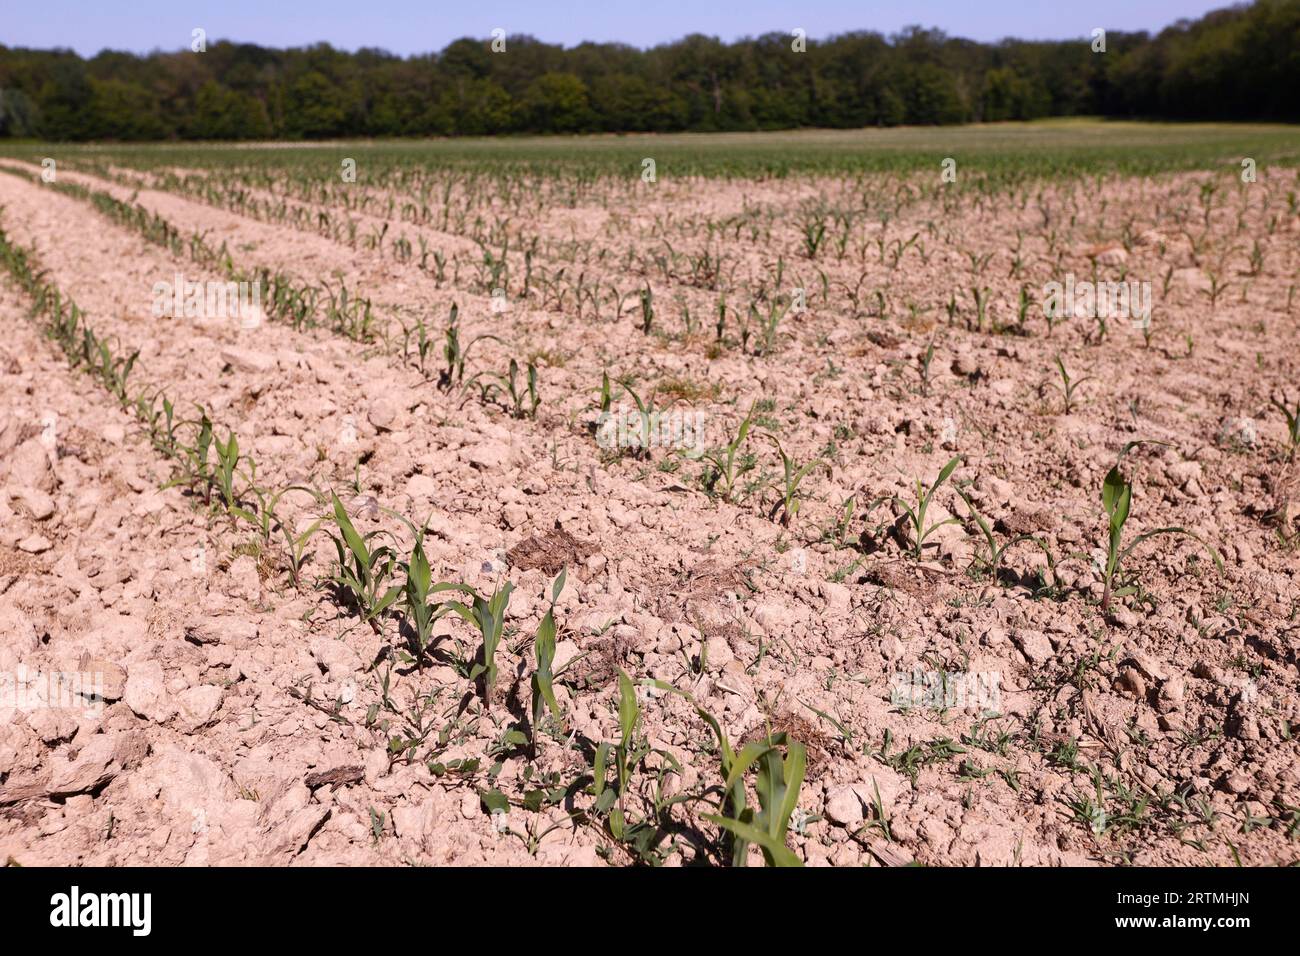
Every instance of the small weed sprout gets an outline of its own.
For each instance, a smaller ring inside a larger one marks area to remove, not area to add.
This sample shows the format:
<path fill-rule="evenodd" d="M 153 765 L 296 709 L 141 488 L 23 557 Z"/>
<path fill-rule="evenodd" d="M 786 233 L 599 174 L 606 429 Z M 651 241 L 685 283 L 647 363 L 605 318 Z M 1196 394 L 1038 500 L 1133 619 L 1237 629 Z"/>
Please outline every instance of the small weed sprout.
<path fill-rule="evenodd" d="M 976 559 L 982 561 L 993 583 L 998 583 L 1001 563 L 1007 552 L 1014 546 L 1023 542 L 1030 542 L 1038 546 L 1046 554 L 1049 568 L 1054 573 L 1054 560 L 1050 550 L 1044 541 L 1032 535 L 1016 535 L 1000 545 L 995 536 L 991 525 L 978 510 L 965 490 L 955 486 L 955 490 L 965 504 L 982 535 L 988 549 L 988 557 Z"/>

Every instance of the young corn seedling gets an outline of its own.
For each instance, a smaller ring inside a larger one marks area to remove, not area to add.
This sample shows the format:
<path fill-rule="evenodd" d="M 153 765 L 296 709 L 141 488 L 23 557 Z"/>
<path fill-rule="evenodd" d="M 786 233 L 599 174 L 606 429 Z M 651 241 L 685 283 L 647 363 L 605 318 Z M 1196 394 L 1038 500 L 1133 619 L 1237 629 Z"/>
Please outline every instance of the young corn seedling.
<path fill-rule="evenodd" d="M 846 546 L 850 529 L 857 507 L 857 500 L 855 496 L 850 496 L 842 501 L 838 517 L 831 523 L 819 529 L 818 541 L 830 543 L 837 549 L 841 549 Z"/>
<path fill-rule="evenodd" d="M 606 415 L 610 410 L 612 399 L 612 392 L 611 383 L 607 371 L 602 372 L 602 381 L 599 396 L 599 412 Z"/>
<path fill-rule="evenodd" d="M 1202 292 L 1209 298 L 1212 310 L 1217 307 L 1217 302 L 1226 290 L 1230 287 L 1230 283 L 1221 281 L 1219 277 L 1213 272 L 1207 270 L 1207 275 L 1210 282 L 1210 288 Z"/>
<path fill-rule="evenodd" d="M 527 366 L 526 379 L 526 388 L 520 386 L 518 362 L 512 358 L 507 376 L 504 380 L 505 389 L 510 399 L 510 413 L 517 419 L 535 418 L 540 401 L 537 385 L 538 381 L 536 366 L 530 361 Z"/>
<path fill-rule="evenodd" d="M 970 291 L 975 308 L 976 323 L 973 331 L 984 332 L 991 291 L 988 287 L 973 286 Z"/>
<path fill-rule="evenodd" d="M 1300 398 L 1297 399 L 1294 410 L 1287 407 L 1285 394 L 1279 398 L 1270 398 L 1270 404 L 1280 410 L 1285 419 L 1287 427 L 1287 438 L 1286 461 L 1289 463 L 1294 460 L 1297 448 L 1300 447 Z"/>
<path fill-rule="evenodd" d="M 363 300 L 351 297 L 345 282 L 341 280 L 338 294 L 326 283 L 321 283 L 330 299 L 326 309 L 327 317 L 332 327 L 341 334 L 355 341 L 362 342 L 369 340 L 373 323 L 372 305 L 369 299 Z"/>
<path fill-rule="evenodd" d="M 636 433 L 628 436 L 629 442 L 633 447 L 633 458 L 644 459 L 651 457 L 650 451 L 657 421 L 659 420 L 659 413 L 655 405 L 654 392 L 646 402 L 632 388 L 629 380 L 620 380 L 619 383 L 631 398 L 637 407 Z"/>
<path fill-rule="evenodd" d="M 1145 319 L 1141 320 L 1139 327 L 1142 335 L 1145 348 L 1150 349 L 1153 337 L 1153 324 L 1149 315 Z"/>
<path fill-rule="evenodd" d="M 150 393 L 148 389 L 142 389 L 136 395 L 132 403 L 132 412 L 139 423 L 146 427 L 151 439 L 156 438 L 159 432 L 159 423 L 163 413 L 158 407 L 158 401 L 162 396 L 161 392 Z"/>
<path fill-rule="evenodd" d="M 245 495 L 256 500 L 256 507 L 238 505 L 231 510 L 231 514 L 246 521 L 255 528 L 263 546 L 269 545 L 276 529 L 283 530 L 284 526 L 278 512 L 280 500 L 291 491 L 302 491 L 312 495 L 313 499 L 319 501 L 319 497 L 314 489 L 305 486 L 293 485 L 272 493 L 270 489 L 259 486 L 256 481 L 256 464 L 253 459 L 245 457 L 249 467 L 248 483 Z"/>
<path fill-rule="evenodd" d="M 1063 394 L 1063 413 L 1069 415 L 1074 407 L 1074 395 L 1077 388 L 1083 383 L 1091 380 L 1091 376 L 1078 379 L 1072 379 L 1063 363 L 1059 355 L 1054 358 L 1061 377 L 1061 384 L 1051 383 L 1056 388 Z"/>
<path fill-rule="evenodd" d="M 696 330 L 696 320 L 691 312 L 689 302 L 687 302 L 683 296 L 679 295 L 675 300 L 677 303 L 684 327 L 684 337 L 689 338 L 694 337 Z"/>
<path fill-rule="evenodd" d="M 1031 299 L 1027 285 L 1022 284 L 1019 291 L 1017 314 L 1016 329 L 1018 333 L 1024 334 L 1027 320 L 1031 303 Z"/>
<path fill-rule="evenodd" d="M 458 316 L 458 305 L 453 303 L 444 340 L 444 358 L 447 366 L 440 374 L 437 387 L 445 391 L 461 384 L 464 378 L 465 365 L 471 349 L 480 341 L 487 340 L 501 341 L 499 337 L 491 334 L 481 334 L 472 338 L 462 346 L 459 335 Z"/>
<path fill-rule="evenodd" d="M 649 335 L 652 329 L 654 318 L 653 292 L 648 284 L 640 291 L 641 323 L 641 330 L 645 335 Z"/>
<path fill-rule="evenodd" d="M 432 627 L 446 610 L 442 604 L 429 601 L 430 595 L 437 590 L 432 584 L 431 569 L 423 548 L 424 528 L 415 532 L 415 539 L 410 557 L 403 567 L 406 578 L 401 594 L 407 621 L 410 627 L 409 637 L 413 660 L 422 672 L 426 653 L 432 641 Z"/>
<path fill-rule="evenodd" d="M 744 866 L 748 844 L 753 843 L 759 847 L 769 867 L 798 867 L 803 865 L 800 859 L 787 845 L 790 820 L 798 803 L 799 792 L 806 772 L 806 748 L 783 733 L 771 734 L 767 738 L 747 744 L 737 753 L 733 752 L 716 722 L 711 723 L 719 739 L 725 781 L 723 785 L 724 805 L 730 814 L 706 814 L 702 817 L 725 830 L 733 837 L 732 865 Z M 755 768 L 754 788 L 759 800 L 759 807 L 746 806 L 745 777 L 751 767 Z"/>
<path fill-rule="evenodd" d="M 627 833 L 626 799 L 632 772 L 648 752 L 648 747 L 638 744 L 635 733 L 640 717 L 640 708 L 632 682 L 623 671 L 619 668 L 619 719 L 620 739 L 617 744 L 602 742 L 596 749 L 593 767 L 594 779 L 595 815 L 607 813 L 611 835 L 617 840 L 623 840 Z M 614 759 L 617 781 L 617 790 L 607 789 L 606 770 L 611 755 Z"/>
<path fill-rule="evenodd" d="M 1217 551 L 1192 532 L 1177 526 L 1162 527 L 1140 534 L 1125 547 L 1123 543 L 1123 528 L 1129 516 L 1132 500 L 1132 485 L 1121 475 L 1120 466 L 1126 453 L 1141 442 L 1129 442 L 1122 449 L 1115 464 L 1107 474 L 1103 482 L 1101 497 L 1108 524 L 1108 542 L 1105 567 L 1103 571 L 1103 593 L 1101 608 L 1103 614 L 1108 613 L 1113 598 L 1126 596 L 1137 592 L 1136 584 L 1124 584 L 1116 589 L 1115 585 L 1122 576 L 1122 564 L 1137 546 L 1154 537 L 1169 534 L 1191 537 L 1204 547 L 1218 569 L 1223 571 L 1223 565 Z"/>
<path fill-rule="evenodd" d="M 594 802 L 589 815 L 595 819 L 605 818 L 608 833 L 638 859 L 652 865 L 662 864 L 664 857 L 658 846 L 672 827 L 667 815 L 672 806 L 694 799 L 689 794 L 670 797 L 666 796 L 665 785 L 668 776 L 682 777 L 683 769 L 679 761 L 667 750 L 650 747 L 644 733 L 639 732 L 641 712 L 633 682 L 619 669 L 619 707 L 618 714 L 620 735 L 618 743 L 603 742 L 596 747 L 592 769 Z M 659 759 L 659 767 L 648 769 L 653 786 L 647 800 L 646 813 L 634 821 L 628 812 L 627 799 L 633 795 L 632 777 L 651 753 Z M 607 769 L 611 759 L 615 765 L 616 785 L 610 788 L 607 779 Z M 667 692 L 682 693 L 661 681 L 649 681 L 654 686 Z"/>
<path fill-rule="evenodd" d="M 396 554 L 390 546 L 382 545 L 373 548 L 370 543 L 380 532 L 376 531 L 363 536 L 355 528 L 337 495 L 332 495 L 333 516 L 337 532 L 328 531 L 336 546 L 338 557 L 338 566 L 332 582 L 356 607 L 363 621 L 379 633 L 378 617 L 403 594 L 400 586 L 384 587 L 395 566 Z"/>
<path fill-rule="evenodd" d="M 803 223 L 804 252 L 809 259 L 815 259 L 824 239 L 826 231 L 826 225 L 825 220 L 819 217 L 813 217 Z"/>
<path fill-rule="evenodd" d="M 973 275 L 978 275 L 985 272 L 993 255 L 993 252 L 979 253 L 965 250 L 965 253 L 970 263 L 970 270 Z"/>
<path fill-rule="evenodd" d="M 789 312 L 792 306 L 777 297 L 768 302 L 766 315 L 760 312 L 754 302 L 749 305 L 749 319 L 757 324 L 761 337 L 754 351 L 756 356 L 768 356 L 775 348 L 777 343 L 779 328 L 782 321 Z M 748 338 L 749 322 L 748 321 L 742 334 L 742 349 Z"/>
<path fill-rule="evenodd" d="M 736 751 L 716 718 L 696 701 L 692 695 L 664 682 L 656 680 L 651 682 L 656 688 L 686 699 L 712 731 L 716 739 L 723 785 L 710 787 L 706 793 L 720 789 L 717 814 L 703 816 L 724 830 L 729 838 L 730 859 L 733 866 L 746 866 L 747 850 L 751 843 L 759 846 L 769 866 L 803 866 L 802 862 L 786 845 L 789 823 L 797 804 L 806 766 L 806 748 L 783 733 L 771 734 Z M 746 774 L 757 764 L 755 787 L 760 803 L 758 810 L 748 804 Z M 780 746 L 787 749 L 783 760 L 779 750 Z M 635 707 L 634 695 L 629 703 Z"/>
<path fill-rule="evenodd" d="M 307 526 L 303 531 L 296 533 L 290 529 L 287 523 L 281 522 L 280 527 L 285 543 L 285 551 L 289 566 L 289 574 L 291 582 L 295 588 L 301 588 L 301 576 L 302 568 L 306 558 L 306 549 L 311 539 L 321 527 L 323 520 L 318 518 Z"/>
<path fill-rule="evenodd" d="M 160 416 L 155 419 L 154 426 L 151 430 L 151 440 L 156 450 L 168 458 L 176 458 L 178 453 L 178 445 L 175 430 L 174 406 L 171 400 L 162 395 L 162 407 Z"/>
<path fill-rule="evenodd" d="M 478 632 L 481 640 L 479 661 L 475 662 L 468 675 L 471 681 L 481 680 L 485 708 L 491 707 L 497 676 L 496 652 L 501 642 L 504 626 L 506 609 L 514 586 L 507 582 L 494 591 L 490 598 L 485 599 L 467 584 L 450 585 L 446 589 L 459 591 L 469 596 L 471 600 L 468 605 L 459 601 L 447 601 L 447 606 L 475 628 Z"/>
<path fill-rule="evenodd" d="M 773 487 L 777 490 L 779 497 L 769 514 L 769 520 L 779 520 L 782 527 L 789 527 L 791 521 L 797 514 L 800 507 L 799 488 L 805 477 L 816 467 L 826 463 L 820 458 L 814 459 L 799 467 L 792 458 L 786 454 L 778 439 L 770 433 L 762 432 L 764 436 L 774 444 L 782 463 L 783 476 L 780 482 L 774 482 Z"/>
<path fill-rule="evenodd" d="M 1085 341 L 1095 345 L 1100 345 L 1104 343 L 1109 329 L 1108 315 L 1099 309 L 1097 314 L 1094 318 L 1095 328 L 1092 333 L 1085 333 L 1084 337 Z"/>
<path fill-rule="evenodd" d="M 915 560 L 921 561 L 924 542 L 937 530 L 947 524 L 957 523 L 958 519 L 951 517 L 927 526 L 926 517 L 936 491 L 949 478 L 960 462 L 960 456 L 955 456 L 943 467 L 935 480 L 928 488 L 924 487 L 919 479 L 915 479 L 916 501 L 914 505 L 909 505 L 897 496 L 891 496 L 888 500 L 902 508 L 908 523 L 911 527 L 913 540 L 912 551 Z M 867 511 L 871 510 L 884 499 L 877 499 Z"/>
<path fill-rule="evenodd" d="M 920 381 L 920 394 L 927 397 L 930 391 L 931 367 L 935 352 L 933 340 L 928 343 L 926 350 L 918 358 L 918 373 Z"/>
<path fill-rule="evenodd" d="M 224 443 L 218 438 L 214 438 L 213 445 L 217 458 L 213 474 L 216 485 L 228 514 L 241 516 L 257 525 L 257 518 L 240 507 L 240 498 L 235 489 L 235 478 L 241 456 L 235 434 L 231 431 Z"/>
<path fill-rule="evenodd" d="M 737 433 L 727 445 L 719 449 L 712 449 L 706 452 L 702 456 L 712 469 L 705 479 L 705 486 L 711 492 L 716 492 L 727 502 L 733 502 L 737 480 L 753 467 L 752 457 L 738 455 L 746 440 L 754 418 L 755 406 L 751 405 L 751 409 L 739 427 Z M 686 455 L 691 458 L 695 453 L 688 451 Z"/>
<path fill-rule="evenodd" d="M 1258 276 L 1264 269 L 1264 248 L 1260 247 L 1260 242 L 1256 238 L 1255 245 L 1251 245 L 1251 276 Z"/>
<path fill-rule="evenodd" d="M 428 328 L 423 319 L 417 319 L 413 328 L 404 328 L 403 357 L 410 356 L 411 352 L 411 339 L 414 334 L 415 342 L 416 366 L 421 374 L 427 378 L 426 365 L 428 357 L 433 351 L 435 339 L 428 334 Z"/>
<path fill-rule="evenodd" d="M 124 407 L 127 403 L 127 381 L 139 356 L 138 349 L 125 357 L 114 357 L 106 342 L 98 339 L 99 359 L 96 368 L 104 386 Z"/>
<path fill-rule="evenodd" d="M 603 371 L 598 394 L 598 412 L 595 419 L 587 422 L 587 428 L 596 436 L 598 444 L 603 448 L 616 447 L 621 427 L 621 421 L 611 413 L 614 399 L 613 387 L 607 371 Z M 612 444 L 606 443 L 612 438 Z"/>
<path fill-rule="evenodd" d="M 192 493 L 203 495 L 205 506 L 211 505 L 211 495 L 215 482 L 208 460 L 208 454 L 213 442 L 213 431 L 212 424 L 205 410 L 200 406 L 198 410 L 201 418 L 197 421 L 183 423 L 192 426 L 196 429 L 195 444 L 191 446 L 177 443 L 178 454 L 175 460 L 180 472 L 162 487 L 166 488 L 184 486 Z"/>
<path fill-rule="evenodd" d="M 555 618 L 555 605 L 564 588 L 567 570 L 562 570 L 552 583 L 550 605 L 539 626 L 534 641 L 534 650 L 536 658 L 536 666 L 532 679 L 532 727 L 534 754 L 536 750 L 537 730 L 547 710 L 563 725 L 564 721 L 553 688 L 553 664 L 556 650 L 557 628 Z"/>

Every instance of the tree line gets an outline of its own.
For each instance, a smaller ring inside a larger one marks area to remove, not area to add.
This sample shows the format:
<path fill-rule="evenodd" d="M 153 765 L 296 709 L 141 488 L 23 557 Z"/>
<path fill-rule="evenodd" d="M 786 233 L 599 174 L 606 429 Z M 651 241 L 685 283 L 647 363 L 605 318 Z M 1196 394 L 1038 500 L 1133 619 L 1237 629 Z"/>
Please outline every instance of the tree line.
<path fill-rule="evenodd" d="M 1098 39 L 980 43 L 913 26 L 889 38 L 874 32 L 850 32 L 818 41 L 777 32 L 729 43 L 698 34 L 645 50 L 621 44 L 585 43 L 568 49 L 519 35 L 492 40 L 458 39 L 438 53 L 401 57 L 374 48 L 347 53 L 325 44 L 282 50 L 225 41 L 208 43 L 202 52 L 157 52 L 141 55 L 106 50 L 87 60 L 71 51 L 0 47 L 0 136 L 71 140 L 195 140 L 658 131 L 717 131 L 983 122 L 1077 115 L 1213 120 L 1300 120 L 1300 0 L 1259 0 L 1171 25 L 1157 34 L 1110 32 Z"/>

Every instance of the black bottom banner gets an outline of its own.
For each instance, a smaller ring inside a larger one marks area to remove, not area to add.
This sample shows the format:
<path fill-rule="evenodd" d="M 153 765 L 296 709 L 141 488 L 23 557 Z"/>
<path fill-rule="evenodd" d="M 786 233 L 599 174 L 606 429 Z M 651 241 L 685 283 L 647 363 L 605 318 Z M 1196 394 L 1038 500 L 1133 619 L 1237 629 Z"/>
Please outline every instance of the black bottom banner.
<path fill-rule="evenodd" d="M 664 923 L 712 911 L 729 922 L 747 912 L 765 925 L 779 911 L 807 932 L 808 920 L 854 914 L 901 929 L 933 927 L 936 917 L 978 932 L 973 920 L 988 919 L 991 938 L 1043 939 L 1122 938 L 1133 935 L 1182 941 L 1195 934 L 1225 942 L 1264 927 L 1277 932 L 1294 924 L 1281 910 L 1295 899 L 1297 884 L 1288 870 L 1022 869 L 920 869 L 804 870 L 800 872 L 603 870 L 381 869 L 7 869 L 0 898 L 0 915 L 10 933 L 115 937 L 120 940 L 194 940 L 197 927 L 229 928 L 223 942 L 318 942 L 373 941 L 375 930 L 395 919 L 414 928 L 424 919 L 483 930 L 509 914 L 531 913 L 542 925 L 574 916 L 587 923 L 627 917 Z"/>

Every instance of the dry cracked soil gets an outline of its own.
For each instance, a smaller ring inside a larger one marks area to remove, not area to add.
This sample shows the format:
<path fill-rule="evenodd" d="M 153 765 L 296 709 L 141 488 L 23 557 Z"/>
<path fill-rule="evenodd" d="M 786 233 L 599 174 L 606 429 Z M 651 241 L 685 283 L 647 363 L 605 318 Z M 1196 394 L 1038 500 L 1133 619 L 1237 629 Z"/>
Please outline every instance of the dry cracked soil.
<path fill-rule="evenodd" d="M 690 865 L 731 861 L 727 835 L 710 819 L 724 799 L 714 719 L 729 742 L 797 741 L 807 760 L 785 843 L 807 865 L 1269 865 L 1295 862 L 1300 804 L 1296 461 L 1282 406 L 1295 406 L 1300 228 L 1281 172 L 1206 193 L 1207 173 L 1040 184 L 1013 195 L 943 197 L 898 176 L 596 185 L 497 199 L 445 194 L 461 215 L 406 213 L 405 197 L 382 186 L 290 193 L 273 181 L 249 182 L 236 202 L 214 172 L 61 167 L 57 189 L 27 163 L 3 160 L 0 225 L 120 356 L 136 355 L 125 402 L 58 348 L 19 282 L 0 283 L 0 615 L 0 859 L 27 865 Z M 370 544 L 396 555 L 386 586 L 402 586 L 417 530 L 434 580 L 469 586 L 486 599 L 510 583 L 492 689 L 483 683 L 479 631 L 459 613 L 435 614 L 426 654 L 412 655 L 412 618 L 402 598 L 368 620 L 341 586 L 332 493 Z M 228 281 L 235 267 L 321 286 L 296 323 L 266 304 L 250 321 L 155 314 L 158 283 Z M 238 439 L 235 510 L 194 482 L 133 404 L 161 392 L 187 427 L 201 414 Z M 1146 334 L 1128 319 L 1044 318 L 1040 292 L 1063 278 L 1150 283 L 1155 304 Z M 1133 497 L 1117 594 L 1101 609 L 1108 529 L 1102 481 L 1119 464 Z M 555 596 L 554 706 L 535 711 L 538 632 Z M 329 318 L 329 290 L 371 299 L 376 326 L 359 332 Z M 464 380 L 439 383 L 451 303 L 468 356 Z M 627 686 L 639 709 L 626 785 L 613 769 Z M 509 278 L 486 267 L 491 221 L 528 234 L 504 252 Z M 908 511 L 952 458 L 960 461 L 929 502 L 919 548 Z M 651 448 L 626 447 L 650 396 L 661 411 Z M 598 416 L 603 373 L 623 431 Z M 747 419 L 731 479 L 716 464 Z M 819 248 L 806 228 L 810 208 L 830 209 Z M 523 389 L 528 365 L 537 370 L 537 408 Z M 618 788 L 621 823 L 597 791 Z M 433 344 L 422 363 L 417 348 L 419 319 Z M 192 235 L 229 260 L 195 255 Z"/>

